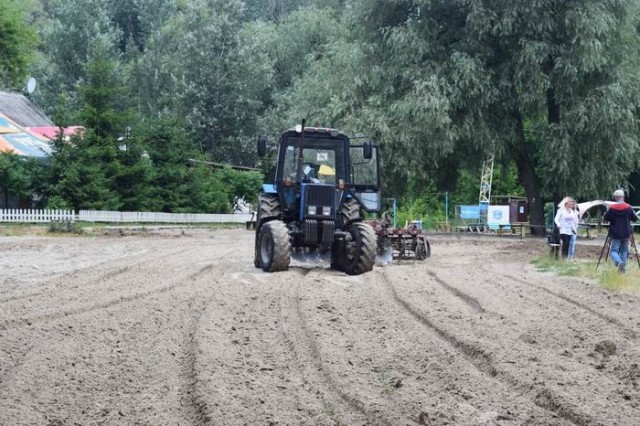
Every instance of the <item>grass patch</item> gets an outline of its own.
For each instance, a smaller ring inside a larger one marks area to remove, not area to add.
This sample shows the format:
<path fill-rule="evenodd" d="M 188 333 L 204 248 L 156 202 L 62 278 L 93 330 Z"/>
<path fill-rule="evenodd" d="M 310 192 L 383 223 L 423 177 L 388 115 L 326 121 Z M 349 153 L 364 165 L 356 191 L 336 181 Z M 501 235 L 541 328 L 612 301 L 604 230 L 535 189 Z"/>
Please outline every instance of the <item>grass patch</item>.
<path fill-rule="evenodd" d="M 34 235 L 45 235 L 47 232 L 47 226 L 44 224 L 40 225 L 32 224 L 6 223 L 0 223 L 0 236 L 3 237 L 29 236 Z"/>
<path fill-rule="evenodd" d="M 612 291 L 640 291 L 640 272 L 634 253 L 627 263 L 627 272 L 623 274 L 618 271 L 613 265 L 611 261 L 605 262 L 602 260 L 598 269 L 596 271 L 597 261 L 593 260 L 580 260 L 573 262 L 561 260 L 555 260 L 547 256 L 535 258 L 531 262 L 539 270 L 545 272 L 551 272 L 557 275 L 562 276 L 584 277 L 594 279 L 602 286 Z"/>

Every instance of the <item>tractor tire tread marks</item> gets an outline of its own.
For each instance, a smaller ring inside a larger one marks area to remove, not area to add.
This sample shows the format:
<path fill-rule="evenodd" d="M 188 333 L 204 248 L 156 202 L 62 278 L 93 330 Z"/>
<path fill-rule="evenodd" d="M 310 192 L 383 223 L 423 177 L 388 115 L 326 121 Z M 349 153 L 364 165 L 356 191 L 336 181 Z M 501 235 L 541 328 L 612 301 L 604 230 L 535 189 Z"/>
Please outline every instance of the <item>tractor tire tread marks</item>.
<path fill-rule="evenodd" d="M 80 315 L 96 311 L 100 311 L 123 304 L 133 302 L 156 295 L 168 292 L 187 285 L 193 284 L 197 279 L 213 270 L 213 264 L 208 264 L 186 278 L 179 278 L 167 285 L 140 292 L 135 292 L 131 294 L 112 299 L 98 304 L 82 306 L 72 309 L 68 309 L 39 315 L 35 316 L 10 319 L 0 322 L 0 330 L 8 330 L 23 327 L 30 327 L 35 324 L 46 323 L 63 319 L 69 317 Z"/>
<path fill-rule="evenodd" d="M 299 342 L 299 349 L 305 353 L 305 357 L 309 359 L 320 376 L 326 387 L 329 392 L 339 399 L 347 410 L 358 415 L 363 416 L 367 419 L 367 424 L 386 425 L 391 425 L 391 422 L 379 413 L 371 412 L 366 404 L 348 391 L 335 379 L 334 374 L 328 367 L 326 360 L 323 356 L 314 334 L 309 326 L 305 311 L 301 304 L 302 298 L 299 291 L 304 287 L 298 282 L 294 285 L 289 287 L 285 294 L 288 299 L 288 303 L 291 314 L 289 316 L 292 326 L 297 329 Z M 327 406 L 331 406 L 331 398 L 322 402 Z M 307 270 L 304 275 L 311 273 L 316 275 L 317 270 Z M 290 336 L 288 341 L 293 342 Z"/>
<path fill-rule="evenodd" d="M 504 277 L 525 285 L 529 287 L 534 287 L 569 304 L 581 309 L 591 314 L 592 315 L 620 328 L 621 332 L 625 334 L 626 336 L 637 340 L 639 336 L 637 332 L 629 327 L 621 321 L 613 317 L 599 311 L 586 304 L 576 300 L 566 295 L 541 286 L 534 286 L 525 280 L 519 278 L 509 274 L 502 274 Z"/>
<path fill-rule="evenodd" d="M 477 344 L 462 340 L 441 326 L 437 324 L 420 309 L 415 306 L 400 295 L 396 287 L 385 272 L 383 276 L 393 298 L 401 307 L 418 321 L 450 345 L 463 356 L 480 372 L 498 380 L 506 385 L 523 394 L 528 393 L 531 386 L 521 381 L 509 373 L 501 370 L 496 366 L 490 354 Z M 533 399 L 535 405 L 571 423 L 582 426 L 596 424 L 592 418 L 585 413 L 574 410 L 570 405 L 563 402 L 560 397 L 547 388 L 543 388 L 538 391 Z"/>
<path fill-rule="evenodd" d="M 83 289 L 90 287 L 102 287 L 104 283 L 112 279 L 129 273 L 138 271 L 143 265 L 150 261 L 142 262 L 135 260 L 132 261 L 130 256 L 123 256 L 122 258 L 101 262 L 94 265 L 82 268 L 76 269 L 71 272 L 64 273 L 46 280 L 41 288 L 35 290 L 25 289 L 21 289 L 15 290 L 11 296 L 0 299 L 0 303 L 3 303 L 43 296 L 48 292 L 56 292 L 59 285 L 67 281 L 78 281 L 82 279 L 90 280 L 82 285 Z M 161 259 L 180 255 L 189 251 L 191 247 L 179 247 L 181 248 L 155 258 L 155 261 Z M 112 266 L 104 272 L 100 268 L 104 265 Z M 3 296 L 6 292 L 0 292 Z"/>
<path fill-rule="evenodd" d="M 189 323 L 184 337 L 185 357 L 183 368 L 183 385 L 185 389 L 183 393 L 183 404 L 191 409 L 198 424 L 209 424 L 212 420 L 208 414 L 210 410 L 206 399 L 200 390 L 199 384 L 198 357 L 204 349 L 200 347 L 199 333 L 203 316 L 211 306 L 217 293 L 213 292 L 205 298 L 199 297 L 191 299 L 190 303 L 194 315 Z M 208 266 L 191 275 L 192 279 L 197 279 L 209 272 L 213 272 L 213 265 Z M 220 283 L 227 278 L 227 271 L 223 271 L 215 281 Z"/>
<path fill-rule="evenodd" d="M 476 312 L 481 314 L 486 312 L 486 311 L 478 300 L 472 296 L 462 291 L 456 287 L 448 283 L 432 271 L 427 271 L 428 276 L 432 278 L 441 286 L 446 290 L 452 294 L 460 299 L 470 307 Z"/>

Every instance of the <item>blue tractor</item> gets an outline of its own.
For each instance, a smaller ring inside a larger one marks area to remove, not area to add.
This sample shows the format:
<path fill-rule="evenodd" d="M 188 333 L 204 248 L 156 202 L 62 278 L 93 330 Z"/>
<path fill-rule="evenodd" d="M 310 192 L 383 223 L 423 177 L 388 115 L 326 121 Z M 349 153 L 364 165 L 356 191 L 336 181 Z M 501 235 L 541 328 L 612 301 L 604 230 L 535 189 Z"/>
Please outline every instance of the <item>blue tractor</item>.
<path fill-rule="evenodd" d="M 277 164 L 273 183 L 264 184 L 260 194 L 256 228 L 254 265 L 268 272 L 288 270 L 292 251 L 306 253 L 316 252 L 323 253 L 330 252 L 332 268 L 354 276 L 373 269 L 377 246 L 376 234 L 371 226 L 363 222 L 362 211 L 379 212 L 381 203 L 378 147 L 368 139 L 358 144 L 352 144 L 348 136 L 335 129 L 307 127 L 303 124 L 282 134 L 278 147 Z M 262 136 L 258 141 L 258 155 L 263 157 L 267 152 L 266 141 Z"/>

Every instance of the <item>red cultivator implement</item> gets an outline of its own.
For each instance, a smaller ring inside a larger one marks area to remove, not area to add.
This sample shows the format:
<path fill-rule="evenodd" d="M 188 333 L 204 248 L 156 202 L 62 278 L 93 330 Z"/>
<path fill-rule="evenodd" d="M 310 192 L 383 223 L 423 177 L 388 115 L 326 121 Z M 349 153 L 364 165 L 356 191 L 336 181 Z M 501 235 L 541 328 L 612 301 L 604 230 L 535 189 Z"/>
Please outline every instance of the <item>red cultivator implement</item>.
<path fill-rule="evenodd" d="M 429 257 L 431 253 L 430 244 L 425 233 L 415 225 L 411 225 L 406 228 L 393 228 L 388 217 L 384 216 L 382 219 L 371 221 L 370 224 L 375 230 L 377 237 L 377 254 L 384 259 L 391 260 L 388 258 L 405 260 L 407 259 L 424 260 Z"/>

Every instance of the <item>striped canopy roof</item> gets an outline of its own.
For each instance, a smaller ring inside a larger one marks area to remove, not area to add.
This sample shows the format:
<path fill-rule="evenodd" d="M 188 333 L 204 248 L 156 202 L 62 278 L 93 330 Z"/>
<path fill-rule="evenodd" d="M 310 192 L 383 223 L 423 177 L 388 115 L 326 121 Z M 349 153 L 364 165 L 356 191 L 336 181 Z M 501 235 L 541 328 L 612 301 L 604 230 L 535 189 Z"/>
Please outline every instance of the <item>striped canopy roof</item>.
<path fill-rule="evenodd" d="M 51 146 L 49 140 L 43 136 L 38 137 L 37 135 L 30 133 L 27 129 L 20 126 L 0 112 L 0 152 L 12 152 L 18 155 L 23 156 L 41 158 L 48 157 L 51 153 Z"/>

